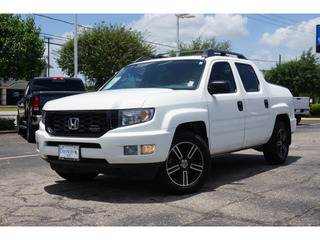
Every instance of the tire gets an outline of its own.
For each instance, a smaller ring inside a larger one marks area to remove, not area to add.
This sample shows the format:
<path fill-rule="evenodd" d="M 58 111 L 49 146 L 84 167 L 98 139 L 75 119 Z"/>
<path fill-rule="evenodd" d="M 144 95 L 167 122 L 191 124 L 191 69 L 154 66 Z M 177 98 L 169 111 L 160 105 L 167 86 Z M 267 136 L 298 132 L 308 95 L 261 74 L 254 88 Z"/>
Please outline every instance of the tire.
<path fill-rule="evenodd" d="M 21 135 L 23 132 L 20 126 L 20 117 L 21 116 L 17 115 L 17 133 Z"/>
<path fill-rule="evenodd" d="M 29 143 L 34 143 L 35 141 L 35 130 L 33 126 L 32 127 L 31 119 L 32 118 L 28 117 L 27 124 L 26 134 L 26 138 Z"/>
<path fill-rule="evenodd" d="M 268 163 L 274 165 L 283 164 L 286 160 L 288 156 L 289 150 L 290 140 L 290 136 L 291 134 L 287 125 L 282 121 L 277 121 L 276 123 L 271 137 L 267 144 L 264 145 L 263 153 L 265 158 Z"/>
<path fill-rule="evenodd" d="M 301 116 L 295 116 L 297 122 L 297 126 L 301 121 Z"/>
<path fill-rule="evenodd" d="M 72 172 L 68 173 L 57 171 L 56 172 L 57 174 L 63 178 L 69 181 L 74 181 L 72 182 L 81 181 L 89 181 L 95 178 L 95 177 L 99 174 L 94 172 L 80 173 Z"/>
<path fill-rule="evenodd" d="M 158 178 L 161 184 L 166 189 L 177 194 L 185 194 L 194 192 L 200 189 L 205 182 L 211 168 L 211 160 L 209 151 L 207 145 L 201 137 L 192 133 L 186 132 L 178 135 L 173 139 L 172 145 L 167 158 L 164 164 L 160 170 Z"/>

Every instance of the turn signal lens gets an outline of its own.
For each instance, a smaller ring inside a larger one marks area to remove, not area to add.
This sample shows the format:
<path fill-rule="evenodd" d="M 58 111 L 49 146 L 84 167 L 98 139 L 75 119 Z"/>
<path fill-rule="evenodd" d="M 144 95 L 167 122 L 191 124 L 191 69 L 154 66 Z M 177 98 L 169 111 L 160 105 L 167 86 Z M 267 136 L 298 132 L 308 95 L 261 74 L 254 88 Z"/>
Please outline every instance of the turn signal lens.
<path fill-rule="evenodd" d="M 145 145 L 141 145 L 140 148 L 141 154 L 150 154 L 154 153 L 155 149 L 155 144 L 149 144 Z"/>

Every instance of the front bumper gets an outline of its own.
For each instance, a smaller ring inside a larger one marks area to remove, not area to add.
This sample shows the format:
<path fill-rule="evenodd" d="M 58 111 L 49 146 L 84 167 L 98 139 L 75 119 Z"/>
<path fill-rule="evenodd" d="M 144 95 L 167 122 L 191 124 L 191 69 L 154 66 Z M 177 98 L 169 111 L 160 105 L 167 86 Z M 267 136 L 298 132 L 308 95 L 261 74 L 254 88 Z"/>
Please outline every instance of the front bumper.
<path fill-rule="evenodd" d="M 98 138 L 68 137 L 58 137 L 48 134 L 45 130 L 44 123 L 40 122 L 39 129 L 36 133 L 36 138 L 37 150 L 42 158 L 47 161 L 63 164 L 68 164 L 68 161 L 58 160 L 58 150 L 60 144 L 69 145 L 80 145 L 80 162 L 85 162 L 90 165 L 96 165 L 97 160 L 110 164 L 145 164 L 160 163 L 166 160 L 170 147 L 173 136 L 172 132 L 166 130 L 148 131 L 134 131 L 134 127 L 127 131 L 123 128 L 112 130 Z M 155 144 L 155 151 L 151 154 L 141 154 L 139 146 L 145 144 Z M 138 155 L 124 155 L 124 146 L 132 146 L 137 144 L 138 148 Z M 76 161 L 73 165 L 77 165 Z"/>

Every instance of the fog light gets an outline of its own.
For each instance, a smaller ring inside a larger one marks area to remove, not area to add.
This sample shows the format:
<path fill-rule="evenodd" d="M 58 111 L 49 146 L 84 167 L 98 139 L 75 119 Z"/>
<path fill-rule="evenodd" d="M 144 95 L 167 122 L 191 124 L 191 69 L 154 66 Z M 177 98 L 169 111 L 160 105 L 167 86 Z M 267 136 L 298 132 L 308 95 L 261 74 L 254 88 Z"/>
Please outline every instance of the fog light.
<path fill-rule="evenodd" d="M 140 148 L 141 154 L 152 154 L 155 150 L 155 144 L 146 144 L 148 145 L 143 145 L 139 146 L 142 148 Z"/>
<path fill-rule="evenodd" d="M 136 145 L 132 145 L 134 146 L 124 146 L 124 155 L 138 155 L 138 146 Z"/>

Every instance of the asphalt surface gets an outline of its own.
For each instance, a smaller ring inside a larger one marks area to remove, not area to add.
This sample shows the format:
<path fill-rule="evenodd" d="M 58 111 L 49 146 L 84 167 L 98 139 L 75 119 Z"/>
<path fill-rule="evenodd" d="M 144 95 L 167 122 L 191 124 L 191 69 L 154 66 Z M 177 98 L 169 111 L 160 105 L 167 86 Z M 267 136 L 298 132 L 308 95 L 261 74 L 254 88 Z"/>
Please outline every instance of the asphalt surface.
<path fill-rule="evenodd" d="M 103 175 L 99 175 L 94 181 L 77 183 L 65 181 L 52 171 L 49 165 L 38 156 L 34 144 L 29 143 L 21 136 L 15 133 L 0 135 L 0 226 L 320 226 L 320 153 L 320 121 L 307 121 L 303 120 L 293 136 L 293 143 L 290 148 L 289 158 L 284 165 L 276 166 L 267 165 L 261 153 L 253 150 L 247 150 L 213 158 L 212 172 L 208 181 L 202 190 L 194 194 L 178 196 L 163 192 L 154 181 L 141 181 Z"/>

